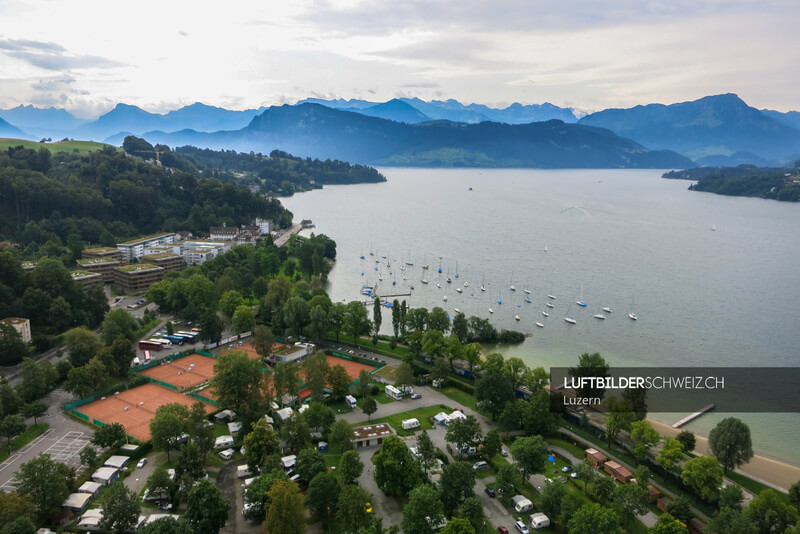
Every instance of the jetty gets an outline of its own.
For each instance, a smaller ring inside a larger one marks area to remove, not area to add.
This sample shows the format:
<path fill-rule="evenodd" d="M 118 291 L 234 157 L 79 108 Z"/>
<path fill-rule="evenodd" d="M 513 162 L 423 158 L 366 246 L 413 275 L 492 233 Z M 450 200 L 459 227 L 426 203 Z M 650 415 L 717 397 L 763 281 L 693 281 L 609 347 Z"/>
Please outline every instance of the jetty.
<path fill-rule="evenodd" d="M 672 425 L 672 429 L 678 429 L 701 416 L 702 415 L 714 409 L 716 404 L 712 403 L 693 413 L 681 419 Z"/>

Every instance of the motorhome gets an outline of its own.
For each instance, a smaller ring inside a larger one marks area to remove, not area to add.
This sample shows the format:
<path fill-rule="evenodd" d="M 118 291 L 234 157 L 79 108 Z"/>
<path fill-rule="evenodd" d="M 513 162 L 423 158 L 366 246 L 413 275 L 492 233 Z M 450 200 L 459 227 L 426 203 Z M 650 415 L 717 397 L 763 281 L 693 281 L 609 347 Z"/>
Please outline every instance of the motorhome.
<path fill-rule="evenodd" d="M 402 400 L 403 396 L 402 392 L 397 388 L 391 385 L 387 385 L 385 388 L 385 394 L 389 397 L 395 400 Z"/>
<path fill-rule="evenodd" d="M 347 395 L 345 398 L 345 401 L 348 407 L 352 409 L 355 409 L 357 405 L 357 401 L 356 398 L 351 395 Z"/>

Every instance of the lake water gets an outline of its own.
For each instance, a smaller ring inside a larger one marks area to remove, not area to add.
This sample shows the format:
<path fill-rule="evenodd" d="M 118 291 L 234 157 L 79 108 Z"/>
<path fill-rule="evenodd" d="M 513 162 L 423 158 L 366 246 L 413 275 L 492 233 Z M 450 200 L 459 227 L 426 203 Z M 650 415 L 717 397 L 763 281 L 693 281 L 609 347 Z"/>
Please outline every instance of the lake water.
<path fill-rule="evenodd" d="M 389 182 L 378 184 L 332 186 L 283 200 L 296 219 L 313 218 L 316 232 L 325 233 L 337 241 L 337 262 L 331 273 L 329 292 L 333 300 L 361 300 L 361 285 L 377 285 L 379 294 L 412 292 L 406 299 L 410 306 L 441 306 L 453 314 L 456 307 L 468 315 L 488 316 L 496 327 L 533 333 L 524 344 L 499 350 L 507 356 L 519 356 L 532 366 L 565 366 L 574 364 L 582 352 L 599 352 L 614 365 L 703 366 L 795 366 L 800 364 L 800 338 L 797 306 L 800 302 L 800 205 L 766 200 L 730 197 L 687 191 L 688 182 L 660 179 L 661 170 L 449 170 L 381 168 Z M 800 434 L 800 415 L 746 415 L 758 451 L 800 464 L 795 446 Z M 686 428 L 705 435 L 724 414 L 709 414 Z M 613 309 L 605 321 L 591 318 L 605 306 Z M 383 323 L 387 332 L 391 325 L 388 308 Z M 679 417 L 667 413 L 660 418 L 672 422 Z M 577 319 L 575 326 L 564 322 L 566 315 Z M 631 310 L 638 315 L 638 322 L 627 318 Z M 576 299 L 588 303 L 586 309 L 575 305 Z M 532 303 L 524 302 L 528 288 Z M 454 283 L 446 284 L 448 271 Z"/>

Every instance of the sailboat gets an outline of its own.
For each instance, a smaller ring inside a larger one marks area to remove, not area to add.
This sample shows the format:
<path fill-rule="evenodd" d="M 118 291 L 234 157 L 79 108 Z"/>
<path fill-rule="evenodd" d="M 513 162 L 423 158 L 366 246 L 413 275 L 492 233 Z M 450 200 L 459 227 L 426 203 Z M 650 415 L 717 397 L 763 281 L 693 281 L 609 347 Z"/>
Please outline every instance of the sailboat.
<path fill-rule="evenodd" d="M 440 282 L 439 284 L 437 281 L 437 288 L 441 288 Z"/>
<path fill-rule="evenodd" d="M 520 317 L 519 315 L 515 315 L 515 319 L 516 321 L 520 321 Z"/>
<path fill-rule="evenodd" d="M 429 265 L 427 263 L 423 263 L 422 268 L 423 270 L 427 270 L 429 269 Z M 423 257 L 423 262 L 425 262 L 425 260 Z"/>
<path fill-rule="evenodd" d="M 636 314 L 632 312 L 628 314 L 629 318 L 635 321 L 636 320 L 638 320 L 638 318 Z"/>
<path fill-rule="evenodd" d="M 545 305 L 549 308 L 554 308 L 554 305 L 549 302 L 546 302 Z"/>
<path fill-rule="evenodd" d="M 449 269 L 447 273 L 447 278 L 446 280 L 448 284 L 452 283 L 452 280 L 449 274 Z"/>
<path fill-rule="evenodd" d="M 613 310 L 609 307 L 603 307 L 602 310 L 607 313 L 612 313 Z"/>
<path fill-rule="evenodd" d="M 490 314 L 493 314 L 494 312 L 494 310 L 490 307 L 488 310 Z"/>
<path fill-rule="evenodd" d="M 512 270 L 511 280 L 509 289 L 512 291 L 516 291 L 516 289 L 513 283 L 513 272 Z"/>
<path fill-rule="evenodd" d="M 486 291 L 485 282 L 485 274 L 482 279 L 482 283 L 480 287 L 480 289 L 483 293 L 484 292 Z"/>
<path fill-rule="evenodd" d="M 532 301 L 530 297 L 526 297 L 525 300 L 525 302 L 530 303 L 532 303 Z"/>
<path fill-rule="evenodd" d="M 576 324 L 577 322 L 575 319 L 570 316 L 570 309 L 571 307 L 572 306 L 568 307 L 568 311 L 566 316 L 564 320 L 568 323 L 571 324 Z"/>
<path fill-rule="evenodd" d="M 599 313 L 598 314 L 594 314 L 593 317 L 597 319 L 604 320 L 607 318 L 603 315 Z"/>
<path fill-rule="evenodd" d="M 543 310 L 542 313 L 543 316 L 548 317 L 549 317 L 549 313 L 545 310 Z"/>
<path fill-rule="evenodd" d="M 406 265 L 413 266 L 414 264 L 411 260 L 405 262 Z M 411 256 L 410 253 L 410 249 L 409 252 L 409 260 Z"/>
<path fill-rule="evenodd" d="M 463 292 L 462 288 L 458 287 L 459 288 L 456 288 L 457 293 L 462 294 L 460 293 L 464 293 Z"/>
<path fill-rule="evenodd" d="M 455 278 L 459 278 L 458 265 L 456 260 L 456 264 L 455 271 L 456 271 L 454 275 Z"/>
<path fill-rule="evenodd" d="M 582 283 L 581 286 L 581 290 L 580 294 L 579 299 L 580 300 L 576 301 L 576 304 L 582 307 L 587 307 L 587 303 L 583 301 L 582 300 Z"/>
<path fill-rule="evenodd" d="M 527 289 L 523 289 L 523 292 L 529 295 L 532 293 L 531 290 Z"/>
<path fill-rule="evenodd" d="M 556 298 L 557 297 L 551 294 L 549 294 L 546 296 L 550 299 L 555 300 Z"/>
<path fill-rule="evenodd" d="M 445 295 L 444 297 L 443 295 L 443 301 L 445 301 L 445 303 L 448 299 L 449 298 Z"/>
<path fill-rule="evenodd" d="M 461 313 L 461 310 L 459 308 L 455 307 L 454 310 L 457 313 Z"/>
<path fill-rule="evenodd" d="M 711 229 L 711 231 L 716 231 L 716 227 L 715 224 L 712 224 Z"/>
<path fill-rule="evenodd" d="M 439 259 L 439 262 L 438 273 L 442 274 L 440 273 L 442 273 L 441 262 L 441 258 L 442 260 L 441 256 Z"/>
<path fill-rule="evenodd" d="M 498 296 L 497 303 L 501 305 L 502 305 L 503 302 L 501 298 L 500 297 L 499 293 L 498 292 Z"/>
<path fill-rule="evenodd" d="M 540 328 L 543 328 L 544 326 L 544 324 L 540 322 L 536 322 L 535 325 Z"/>
<path fill-rule="evenodd" d="M 422 279 L 421 282 L 426 285 L 429 283 L 427 279 Z"/>
<path fill-rule="evenodd" d="M 544 252 L 548 252 L 548 248 L 547 243 L 544 248 Z"/>

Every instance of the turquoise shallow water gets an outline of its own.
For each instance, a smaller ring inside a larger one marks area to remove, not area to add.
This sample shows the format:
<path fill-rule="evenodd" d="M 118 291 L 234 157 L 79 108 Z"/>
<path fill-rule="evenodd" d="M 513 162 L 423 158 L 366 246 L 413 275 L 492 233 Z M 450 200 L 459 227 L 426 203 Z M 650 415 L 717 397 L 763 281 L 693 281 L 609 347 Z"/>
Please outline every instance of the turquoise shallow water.
<path fill-rule="evenodd" d="M 329 187 L 282 200 L 298 219 L 312 218 L 318 231 L 336 239 L 339 257 L 330 277 L 330 295 L 336 300 L 358 300 L 361 285 L 378 285 L 380 294 L 412 292 L 407 299 L 412 306 L 438 306 L 490 318 L 496 326 L 533 333 L 522 345 L 501 350 L 507 355 L 519 356 L 532 366 L 572 365 L 582 352 L 601 352 L 612 364 L 658 366 L 800 366 L 800 338 L 796 331 L 800 286 L 800 205 L 689 192 L 687 182 L 660 179 L 661 170 L 443 170 L 382 168 L 388 183 Z M 800 464 L 795 445 L 800 434 L 800 416 L 783 414 L 745 414 L 758 451 Z M 688 428 L 705 434 L 724 414 L 708 414 Z M 615 310 L 602 321 L 590 317 L 607 306 Z M 556 296 L 553 309 L 545 308 L 548 293 Z M 570 326 L 562 319 L 569 314 L 578 324 Z M 677 415 L 665 414 L 659 418 L 672 423 Z M 631 310 L 640 317 L 635 323 L 626 316 Z M 586 309 L 575 305 L 576 299 L 588 302 Z M 531 290 L 529 304 L 523 289 Z M 381 262 L 375 265 L 370 249 Z M 454 283 L 445 283 L 448 271 Z M 387 310 L 384 325 L 391 324 Z M 488 291 L 478 290 L 483 281 Z"/>

